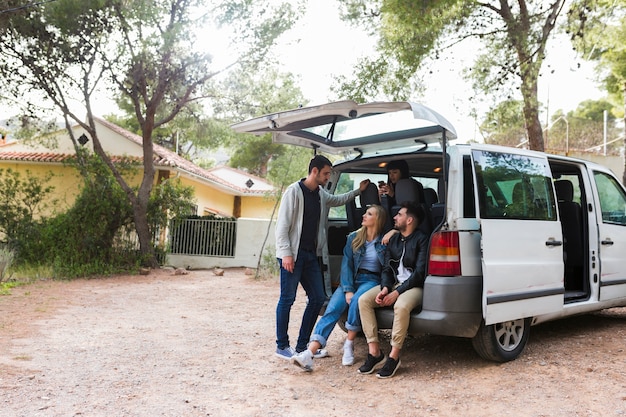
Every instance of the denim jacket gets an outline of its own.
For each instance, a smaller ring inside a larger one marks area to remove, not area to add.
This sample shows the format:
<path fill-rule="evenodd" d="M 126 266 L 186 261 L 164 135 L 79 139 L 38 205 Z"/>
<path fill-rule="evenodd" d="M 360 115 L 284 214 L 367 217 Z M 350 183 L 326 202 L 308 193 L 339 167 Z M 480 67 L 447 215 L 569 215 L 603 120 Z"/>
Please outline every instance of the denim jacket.
<path fill-rule="evenodd" d="M 356 230 L 348 235 L 346 245 L 344 246 L 342 264 L 341 268 L 340 283 L 344 292 L 356 292 L 355 283 L 356 277 L 361 261 L 362 256 L 365 254 L 365 245 L 361 246 L 357 252 L 353 252 L 352 247 L 352 243 L 356 235 Z M 386 246 L 381 243 L 382 235 L 378 235 L 375 240 L 375 247 L 378 259 L 382 267 L 384 263 L 385 250 Z"/>

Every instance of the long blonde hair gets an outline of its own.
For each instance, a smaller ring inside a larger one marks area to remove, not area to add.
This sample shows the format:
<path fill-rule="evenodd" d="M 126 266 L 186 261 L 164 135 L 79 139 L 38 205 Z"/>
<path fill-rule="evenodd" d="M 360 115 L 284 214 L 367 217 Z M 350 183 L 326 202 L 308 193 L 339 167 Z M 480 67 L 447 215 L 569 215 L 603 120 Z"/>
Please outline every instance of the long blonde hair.
<path fill-rule="evenodd" d="M 386 212 L 384 208 L 380 205 L 369 205 L 368 208 L 374 208 L 376 212 L 376 226 L 375 224 L 376 232 L 376 236 L 380 235 L 384 228 L 386 220 Z M 352 248 L 353 252 L 357 252 L 365 243 L 367 239 L 367 228 L 363 226 L 357 230 L 356 235 L 352 243 Z"/>

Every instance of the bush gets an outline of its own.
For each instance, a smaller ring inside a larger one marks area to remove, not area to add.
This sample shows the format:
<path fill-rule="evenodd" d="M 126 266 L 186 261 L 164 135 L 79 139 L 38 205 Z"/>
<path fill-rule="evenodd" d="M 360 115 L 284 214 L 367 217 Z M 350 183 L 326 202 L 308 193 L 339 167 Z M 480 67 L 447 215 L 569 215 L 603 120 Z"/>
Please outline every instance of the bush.
<path fill-rule="evenodd" d="M 266 247 L 262 256 L 261 262 L 258 270 L 257 277 L 267 279 L 276 277 L 280 275 L 280 270 L 275 251 L 275 247 L 270 245 Z"/>
<path fill-rule="evenodd" d="M 53 278 L 69 278 L 137 271 L 143 260 L 139 250 L 133 223 L 133 211 L 128 198 L 106 166 L 94 155 L 82 155 L 87 164 L 81 168 L 84 178 L 83 186 L 72 207 L 67 211 L 48 218 L 37 216 L 37 208 L 44 205 L 45 197 L 52 191 L 52 187 L 45 187 L 45 179 L 29 177 L 24 181 L 18 173 L 10 172 L 0 184 L 0 193 L 14 197 L 4 203 L 4 216 L 0 215 L 0 231 L 7 237 L 6 242 L 16 255 L 15 262 L 20 267 L 30 267 L 51 266 Z M 184 187 L 175 181 L 165 181 L 153 190 L 148 209 L 148 217 L 156 237 L 159 230 L 164 230 L 170 217 L 187 212 L 192 203 L 193 188 Z M 119 168 L 127 174 L 134 174 L 134 168 L 129 164 Z M 160 248 L 156 251 L 164 261 L 164 249 Z"/>

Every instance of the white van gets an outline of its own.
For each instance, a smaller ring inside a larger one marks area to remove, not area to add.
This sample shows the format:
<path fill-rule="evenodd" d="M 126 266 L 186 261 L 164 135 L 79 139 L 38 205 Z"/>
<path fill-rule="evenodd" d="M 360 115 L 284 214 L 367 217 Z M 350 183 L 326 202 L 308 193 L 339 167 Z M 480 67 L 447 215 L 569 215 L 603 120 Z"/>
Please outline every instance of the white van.
<path fill-rule="evenodd" d="M 502 362 L 512 360 L 521 354 L 527 342 L 531 326 L 546 321 L 607 308 L 626 305 L 626 191 L 612 172 L 603 166 L 583 160 L 512 148 L 477 144 L 450 144 L 456 137 L 455 129 L 443 116 L 421 104 L 406 102 L 358 104 L 350 100 L 272 114 L 233 125 L 235 131 L 262 134 L 271 132 L 275 142 L 304 146 L 325 154 L 340 154 L 344 159 L 335 165 L 328 190 L 339 193 L 357 187 L 362 179 L 369 178 L 374 184 L 386 178 L 385 166 L 390 160 L 403 159 L 407 161 L 412 179 L 406 196 L 396 195 L 397 201 L 413 199 L 424 207 L 428 215 L 422 229 L 431 235 L 422 309 L 412 313 L 410 334 L 432 334 L 471 338 L 476 352 L 485 359 Z M 365 206 L 378 201 L 378 193 L 372 184 L 372 189 L 362 194 L 357 202 L 329 212 L 328 246 L 321 260 L 329 296 L 338 279 L 343 246 L 348 232 L 360 226 L 360 216 Z M 379 328 L 391 328 L 393 310 L 378 309 Z"/>

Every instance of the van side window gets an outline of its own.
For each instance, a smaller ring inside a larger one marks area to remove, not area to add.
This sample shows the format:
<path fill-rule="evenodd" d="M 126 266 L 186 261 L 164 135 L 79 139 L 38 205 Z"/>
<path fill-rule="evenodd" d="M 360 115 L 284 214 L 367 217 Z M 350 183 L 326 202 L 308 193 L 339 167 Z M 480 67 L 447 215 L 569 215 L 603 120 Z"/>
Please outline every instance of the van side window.
<path fill-rule="evenodd" d="M 594 177 L 597 187 L 600 203 L 603 223 L 607 223 L 621 225 L 626 225 L 626 196 L 622 188 L 613 177 L 601 172 L 594 172 Z"/>
<path fill-rule="evenodd" d="M 481 218 L 493 219 L 556 220 L 556 206 L 552 184 L 552 176 L 547 161 L 542 158 L 530 156 L 475 150 L 472 153 L 476 175 L 480 214 Z"/>
<path fill-rule="evenodd" d="M 471 166 L 471 158 L 468 156 L 464 156 L 463 159 L 463 217 L 468 218 L 476 218 L 475 207 L 474 189 L 473 182 L 473 178 Z"/>

